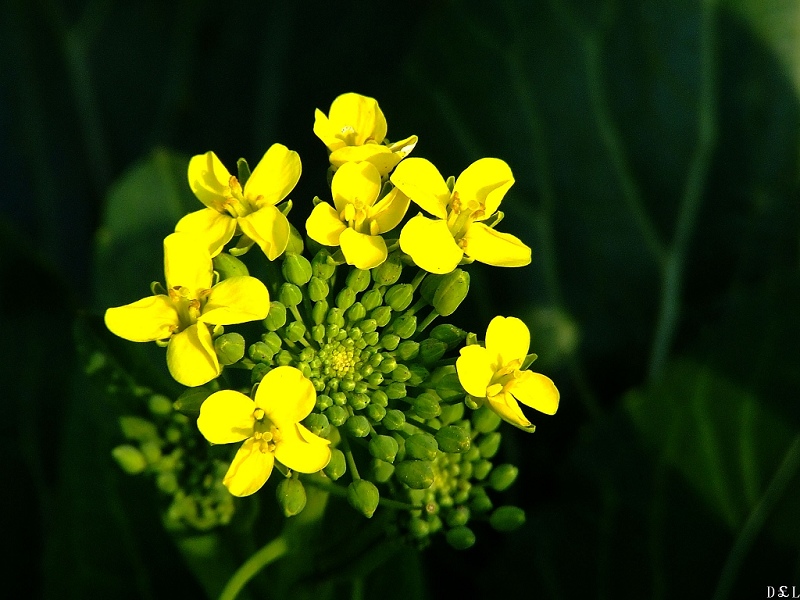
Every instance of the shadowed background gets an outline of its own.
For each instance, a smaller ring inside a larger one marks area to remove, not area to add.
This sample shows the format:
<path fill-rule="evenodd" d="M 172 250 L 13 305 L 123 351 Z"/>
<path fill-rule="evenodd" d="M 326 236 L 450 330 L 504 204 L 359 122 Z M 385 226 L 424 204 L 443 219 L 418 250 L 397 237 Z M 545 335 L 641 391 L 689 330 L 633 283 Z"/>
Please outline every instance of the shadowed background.
<path fill-rule="evenodd" d="M 556 417 L 535 416 L 536 434 L 504 430 L 504 458 L 520 466 L 520 477 L 506 497 L 527 510 L 527 525 L 508 536 L 477 528 L 478 545 L 460 553 L 439 542 L 419 556 L 404 552 L 366 579 L 365 597 L 436 597 L 455 591 L 468 597 L 613 598 L 760 598 L 769 586 L 800 585 L 799 319 L 800 211 L 798 206 L 800 5 L 796 0 L 659 1 L 509 0 L 498 2 L 317 3 L 229 2 L 224 10 L 207 1 L 152 2 L 9 0 L 0 25 L 0 173 L 6 183 L 0 195 L 0 276 L 4 355 L 1 373 L 5 411 L 1 424 L 8 579 L 32 563 L 39 573 L 28 585 L 31 597 L 202 598 L 203 587 L 158 520 L 160 500 L 149 480 L 122 475 L 109 453 L 121 440 L 115 407 L 86 379 L 71 335 L 74 316 L 139 299 L 161 274 L 161 240 L 183 211 L 197 209 L 184 177 L 187 157 L 213 149 L 230 168 L 241 155 L 253 166 L 274 141 L 300 152 L 304 174 L 293 194 L 292 223 L 303 224 L 314 195 L 326 195 L 326 149 L 312 133 L 314 108 L 326 111 L 337 94 L 353 91 L 377 98 L 388 121 L 390 140 L 420 135 L 414 155 L 430 159 L 446 177 L 485 155 L 503 158 L 517 179 L 503 204 L 503 226 L 533 247 L 533 264 L 521 270 L 473 267 L 470 297 L 453 322 L 481 334 L 494 314 L 518 315 L 531 327 L 536 369 L 555 379 L 563 397 Z M 330 593 L 351 598 L 344 584 Z"/>

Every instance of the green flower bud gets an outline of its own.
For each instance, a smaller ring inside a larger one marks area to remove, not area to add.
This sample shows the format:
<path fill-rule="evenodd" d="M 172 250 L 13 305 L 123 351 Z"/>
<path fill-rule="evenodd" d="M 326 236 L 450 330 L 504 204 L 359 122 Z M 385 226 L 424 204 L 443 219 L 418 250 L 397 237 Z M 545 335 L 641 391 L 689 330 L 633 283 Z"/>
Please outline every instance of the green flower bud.
<path fill-rule="evenodd" d="M 324 280 L 328 280 L 333 274 L 336 268 L 336 264 L 328 250 L 323 248 L 319 250 L 312 260 L 312 275 Z"/>
<path fill-rule="evenodd" d="M 526 517 L 524 510 L 514 506 L 503 506 L 496 509 L 491 515 L 489 521 L 491 526 L 496 530 L 502 532 L 509 532 L 517 529 L 525 523 Z"/>
<path fill-rule="evenodd" d="M 261 381 L 262 378 L 270 371 L 272 367 L 266 363 L 257 363 L 250 372 L 251 376 L 251 384 L 255 384 Z"/>
<path fill-rule="evenodd" d="M 236 363 L 244 356 L 245 346 L 245 340 L 239 333 L 227 333 L 220 336 L 214 340 L 214 348 L 220 364 L 225 365 L 230 365 Z"/>
<path fill-rule="evenodd" d="M 370 431 L 370 424 L 367 418 L 362 415 L 355 415 L 350 417 L 349 417 L 345 425 L 348 433 L 354 437 L 362 438 L 367 436 Z"/>
<path fill-rule="evenodd" d="M 380 290 L 376 289 L 371 289 L 363 294 L 361 301 L 364 307 L 367 311 L 371 311 L 381 305 L 383 300 L 383 296 Z"/>
<path fill-rule="evenodd" d="M 141 443 L 140 449 L 144 457 L 148 464 L 155 464 L 160 461 L 162 457 L 161 446 L 161 440 L 152 440 Z"/>
<path fill-rule="evenodd" d="M 431 435 L 427 433 L 421 433 L 409 436 L 405 441 L 405 449 L 407 457 L 424 461 L 432 461 L 436 459 L 439 448 L 436 439 Z"/>
<path fill-rule="evenodd" d="M 500 433 L 495 431 L 487 434 L 482 438 L 478 445 L 480 453 L 483 458 L 490 459 L 496 454 L 499 448 L 502 437 Z"/>
<path fill-rule="evenodd" d="M 372 405 L 376 405 L 386 408 L 388 405 L 388 397 L 386 393 L 382 390 L 378 389 L 373 391 L 370 395 Z"/>
<path fill-rule="evenodd" d="M 448 453 L 461 454 L 466 452 L 470 449 L 471 443 L 469 432 L 463 428 L 458 426 L 449 425 L 441 428 L 436 434 L 435 438 L 441 450 Z"/>
<path fill-rule="evenodd" d="M 271 331 L 275 331 L 281 327 L 286 323 L 286 307 L 281 303 L 273 300 L 270 304 L 270 308 L 267 316 L 263 321 L 266 328 Z"/>
<path fill-rule="evenodd" d="M 339 405 L 335 405 L 325 409 L 325 415 L 331 424 L 338 427 L 342 425 L 347 421 L 349 414 L 346 409 Z"/>
<path fill-rule="evenodd" d="M 403 412 L 397 409 L 392 409 L 387 411 L 386 415 L 382 421 L 383 426 L 388 430 L 393 431 L 399 430 L 403 428 L 406 422 L 405 416 Z"/>
<path fill-rule="evenodd" d="M 480 514 L 488 512 L 492 510 L 493 506 L 492 502 L 485 490 L 481 487 L 473 487 L 471 493 L 472 497 L 470 500 L 470 507 L 473 512 L 477 514 Z"/>
<path fill-rule="evenodd" d="M 419 460 L 409 460 L 398 463 L 395 467 L 395 472 L 398 479 L 407 486 L 413 489 L 426 489 L 431 486 L 435 478 L 431 463 L 427 461 Z"/>
<path fill-rule="evenodd" d="M 292 342 L 297 342 L 303 338 L 306 332 L 306 327 L 302 322 L 298 321 L 294 321 L 287 326 L 285 330 L 286 335 L 286 339 Z"/>
<path fill-rule="evenodd" d="M 329 306 L 326 300 L 320 300 L 315 302 L 311 312 L 313 322 L 318 325 L 325 323 L 328 310 Z"/>
<path fill-rule="evenodd" d="M 378 459 L 374 459 L 371 464 L 372 480 L 379 483 L 384 483 L 388 481 L 394 473 L 394 465 Z"/>
<path fill-rule="evenodd" d="M 417 321 L 417 317 L 413 315 L 401 315 L 395 319 L 392 324 L 392 331 L 402 339 L 409 339 L 416 331 Z"/>
<path fill-rule="evenodd" d="M 355 383 L 350 377 L 350 375 L 346 375 L 345 378 L 341 379 L 339 385 L 339 389 L 344 392 L 349 392 L 353 391 L 355 387 Z"/>
<path fill-rule="evenodd" d="M 460 506 L 455 509 L 449 511 L 446 517 L 446 521 L 449 527 L 454 528 L 466 525 L 469 521 L 470 517 L 470 510 L 465 506 Z"/>
<path fill-rule="evenodd" d="M 153 394 L 148 401 L 148 407 L 151 413 L 155 415 L 162 416 L 168 415 L 173 412 L 173 402 L 165 396 L 160 394 Z"/>
<path fill-rule="evenodd" d="M 311 336 L 314 341 L 320 343 L 324 340 L 326 331 L 324 326 L 320 324 L 312 326 L 311 332 Z"/>
<path fill-rule="evenodd" d="M 411 376 L 408 381 L 408 384 L 412 386 L 418 386 L 424 382 L 429 376 L 429 371 L 422 366 L 416 363 L 412 363 L 409 367 L 410 373 L 411 371 Z"/>
<path fill-rule="evenodd" d="M 367 289 L 370 283 L 370 273 L 368 270 L 364 270 L 353 268 L 348 275 L 346 279 L 346 286 L 355 292 L 358 293 L 362 292 Z"/>
<path fill-rule="evenodd" d="M 275 350 L 267 343 L 260 341 L 251 345 L 248 350 L 248 354 L 251 360 L 258 362 L 267 362 L 271 360 L 275 353 Z"/>
<path fill-rule="evenodd" d="M 401 360 L 405 362 L 415 359 L 419 353 L 420 344 L 410 340 L 405 340 L 399 344 L 396 350 L 396 356 Z"/>
<path fill-rule="evenodd" d="M 379 367 L 381 372 L 387 375 L 389 374 L 396 368 L 397 364 L 395 357 L 388 355 L 384 355 L 381 362 Z"/>
<path fill-rule="evenodd" d="M 420 294 L 425 301 L 432 305 L 433 299 L 439 284 L 444 276 L 440 275 L 428 274 L 422 282 L 419 288 Z"/>
<path fill-rule="evenodd" d="M 378 371 L 371 373 L 367 378 L 368 384 L 375 386 L 379 385 L 383 382 L 384 378 L 382 373 Z"/>
<path fill-rule="evenodd" d="M 155 441 L 160 440 L 156 426 L 151 422 L 145 419 L 135 416 L 123 416 L 118 419 L 124 438 L 141 442 Z"/>
<path fill-rule="evenodd" d="M 280 351 L 282 346 L 282 338 L 276 333 L 271 331 L 261 336 L 262 340 L 271 350 L 271 356 Z"/>
<path fill-rule="evenodd" d="M 465 407 L 463 403 L 458 403 L 456 404 L 441 404 L 441 413 L 438 417 L 444 426 L 449 425 L 463 419 Z"/>
<path fill-rule="evenodd" d="M 344 407 L 347 403 L 347 395 L 342 392 L 332 392 L 331 396 L 334 402 L 334 404 L 340 407 Z"/>
<path fill-rule="evenodd" d="M 362 319 L 358 324 L 359 330 L 360 328 L 363 334 L 375 332 L 377 328 L 377 322 L 373 319 Z"/>
<path fill-rule="evenodd" d="M 380 496 L 378 489 L 372 482 L 362 479 L 354 480 L 348 487 L 347 492 L 348 503 L 368 518 L 372 517 L 378 505 Z"/>
<path fill-rule="evenodd" d="M 301 303 L 303 297 L 302 292 L 298 286 L 292 283 L 284 283 L 279 290 L 278 298 L 287 307 L 293 307 Z"/>
<path fill-rule="evenodd" d="M 147 466 L 147 461 L 139 449 L 129 444 L 125 444 L 115 447 L 111 452 L 114 459 L 123 470 L 130 475 L 135 475 L 144 471 Z"/>
<path fill-rule="evenodd" d="M 306 493 L 303 484 L 299 479 L 293 478 L 286 478 L 279 482 L 276 489 L 276 496 L 279 504 L 283 510 L 285 517 L 291 517 L 297 515 L 303 510 L 306 504 Z"/>
<path fill-rule="evenodd" d="M 289 253 L 285 253 L 281 269 L 284 279 L 288 282 L 299 286 L 308 283 L 312 276 L 312 267 L 310 262 L 301 254 Z"/>
<path fill-rule="evenodd" d="M 410 379 L 411 375 L 410 369 L 405 365 L 399 364 L 390 374 L 392 380 L 395 381 L 404 382 Z"/>
<path fill-rule="evenodd" d="M 360 302 L 356 302 L 347 309 L 345 315 L 347 320 L 351 322 L 359 322 L 365 317 L 367 312 L 362 303 Z"/>
<path fill-rule="evenodd" d="M 473 469 L 473 477 L 479 481 L 484 479 L 487 477 L 493 466 L 491 462 L 487 460 L 482 460 L 475 463 Z"/>
<path fill-rule="evenodd" d="M 403 383 L 397 382 L 393 382 L 384 388 L 388 398 L 393 400 L 400 399 L 404 398 L 407 394 L 406 387 Z"/>
<path fill-rule="evenodd" d="M 248 276 L 249 272 L 245 264 L 239 259 L 227 253 L 219 253 L 213 260 L 213 268 L 219 275 L 220 281 L 237 276 Z"/>
<path fill-rule="evenodd" d="M 290 222 L 290 234 L 285 253 L 290 254 L 302 255 L 304 247 L 303 237 L 295 227 Z M 292 204 L 292 200 L 290 200 L 283 204 L 282 204 L 280 209 L 287 217 Z"/>
<path fill-rule="evenodd" d="M 368 418 L 372 421 L 376 423 L 381 421 L 385 416 L 387 412 L 384 407 L 376 404 L 369 404 L 366 408 L 366 414 Z"/>
<path fill-rule="evenodd" d="M 398 280 L 402 272 L 402 263 L 397 253 L 391 253 L 382 264 L 372 270 L 372 276 L 375 282 L 380 285 L 392 285 Z"/>
<path fill-rule="evenodd" d="M 503 464 L 494 468 L 491 472 L 489 480 L 490 486 L 497 491 L 502 492 L 509 488 L 517 478 L 519 470 L 515 465 L 509 464 Z"/>
<path fill-rule="evenodd" d="M 429 420 L 437 417 L 441 411 L 438 398 L 433 394 L 429 392 L 424 392 L 412 401 L 412 407 L 415 413 L 424 420 Z"/>
<path fill-rule="evenodd" d="M 450 324 L 445 323 L 435 326 L 430 334 L 431 338 L 438 340 L 447 344 L 448 348 L 452 348 L 458 345 L 466 338 L 467 332 Z"/>
<path fill-rule="evenodd" d="M 175 494 L 179 488 L 178 480 L 174 472 L 160 472 L 156 479 L 156 485 L 158 489 L 166 494 Z"/>
<path fill-rule="evenodd" d="M 392 309 L 388 306 L 379 306 L 370 312 L 370 317 L 374 319 L 379 327 L 385 327 L 388 323 L 391 318 L 391 313 Z"/>
<path fill-rule="evenodd" d="M 470 278 L 467 272 L 458 268 L 448 274 L 443 275 L 434 295 L 432 302 L 434 308 L 441 316 L 448 316 L 452 314 L 466 297 L 469 289 Z"/>
<path fill-rule="evenodd" d="M 430 528 L 428 522 L 422 519 L 414 517 L 409 522 L 409 534 L 416 539 L 425 539 L 430 533 Z"/>
<path fill-rule="evenodd" d="M 355 301 L 356 295 L 352 288 L 344 287 L 339 293 L 336 298 L 336 306 L 340 308 L 343 311 L 347 309 L 352 306 Z"/>
<path fill-rule="evenodd" d="M 326 321 L 329 325 L 335 325 L 341 329 L 345 326 L 345 320 L 343 314 L 343 309 L 335 307 L 328 310 Z"/>
<path fill-rule="evenodd" d="M 412 284 L 395 284 L 385 292 L 384 302 L 394 310 L 397 311 L 403 311 L 410 305 L 413 299 L 414 290 Z"/>
<path fill-rule="evenodd" d="M 281 350 L 274 358 L 277 365 L 282 366 L 287 366 L 291 364 L 294 360 L 293 355 L 287 350 Z"/>
<path fill-rule="evenodd" d="M 330 432 L 330 426 L 328 418 L 324 414 L 314 413 L 313 412 L 304 419 L 303 424 L 314 434 L 324 438 L 328 436 Z"/>
<path fill-rule="evenodd" d="M 322 471 L 333 481 L 338 480 L 346 471 L 346 460 L 342 451 L 337 448 L 331 449 L 331 458 L 327 466 Z"/>
<path fill-rule="evenodd" d="M 327 298 L 329 291 L 329 286 L 326 280 L 316 277 L 312 277 L 308 284 L 308 291 L 309 297 L 312 301 L 317 302 L 324 300 Z"/>
<path fill-rule="evenodd" d="M 378 435 L 370 440 L 369 445 L 369 451 L 373 457 L 389 463 L 393 463 L 398 451 L 398 445 L 396 441 L 393 437 L 384 435 Z"/>
<path fill-rule="evenodd" d="M 333 405 L 333 401 L 331 397 L 325 394 L 318 394 L 317 397 L 315 406 L 318 411 L 323 411 L 332 406 Z"/>
<path fill-rule="evenodd" d="M 361 410 L 367 407 L 370 402 L 370 397 L 365 393 L 359 393 L 357 392 L 349 395 L 348 404 L 355 410 Z"/>
<path fill-rule="evenodd" d="M 379 340 L 379 333 L 376 331 L 372 331 L 374 332 L 365 333 L 362 338 L 367 346 L 376 346 Z"/>
<path fill-rule="evenodd" d="M 421 342 L 420 347 L 419 360 L 425 365 L 431 365 L 441 359 L 448 349 L 447 344 L 436 339 L 428 338 Z"/>
<path fill-rule="evenodd" d="M 501 419 L 496 413 L 486 406 L 482 406 L 473 412 L 471 420 L 472 420 L 474 430 L 483 433 L 489 433 L 495 430 L 499 426 Z"/>
<path fill-rule="evenodd" d="M 476 541 L 476 536 L 472 530 L 465 526 L 459 526 L 447 531 L 446 536 L 447 541 L 455 550 L 465 550 L 473 546 Z"/>

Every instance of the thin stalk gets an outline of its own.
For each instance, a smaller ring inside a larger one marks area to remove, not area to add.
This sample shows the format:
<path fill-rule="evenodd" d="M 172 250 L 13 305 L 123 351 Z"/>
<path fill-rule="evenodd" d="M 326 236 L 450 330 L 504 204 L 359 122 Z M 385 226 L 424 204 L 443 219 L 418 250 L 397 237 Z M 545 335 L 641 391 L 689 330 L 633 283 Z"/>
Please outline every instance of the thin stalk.
<path fill-rule="evenodd" d="M 279 536 L 268 543 L 259 550 L 240 566 L 228 582 L 220 595 L 219 600 L 234 600 L 247 583 L 263 569 L 286 554 L 288 550 L 288 545 L 286 540 L 283 536 Z"/>

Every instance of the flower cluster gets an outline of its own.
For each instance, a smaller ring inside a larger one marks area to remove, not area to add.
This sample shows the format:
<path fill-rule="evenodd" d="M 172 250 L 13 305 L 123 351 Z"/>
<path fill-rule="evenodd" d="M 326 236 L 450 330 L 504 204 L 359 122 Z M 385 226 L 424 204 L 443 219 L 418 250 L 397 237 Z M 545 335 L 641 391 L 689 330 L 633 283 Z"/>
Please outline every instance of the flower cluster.
<path fill-rule="evenodd" d="M 185 426 L 186 415 L 195 415 L 198 433 L 213 445 L 234 445 L 235 451 L 225 472 L 210 475 L 209 491 L 224 486 L 232 496 L 249 496 L 259 491 L 277 469 L 282 477 L 276 493 L 286 516 L 297 514 L 306 504 L 305 487 L 310 485 L 343 497 L 368 518 L 382 505 L 394 511 L 409 538 L 423 544 L 440 529 L 452 545 L 461 549 L 475 543 L 469 520 L 487 520 L 498 530 L 512 529 L 524 521 L 524 512 L 514 507 L 495 507 L 489 491 L 504 491 L 518 475 L 516 466 L 491 462 L 500 448 L 502 419 L 527 432 L 535 429 L 518 404 L 554 415 L 560 395 L 549 377 L 527 370 L 533 360 L 527 326 L 515 317 L 497 317 L 490 322 L 481 345 L 477 335 L 435 320 L 451 315 L 468 295 L 470 277 L 464 267 L 473 261 L 516 268 L 530 263 L 531 249 L 515 236 L 495 230 L 503 215 L 498 206 L 514 181 L 510 167 L 498 158 L 483 158 L 468 166 L 458 177 L 445 180 L 433 164 L 422 158 L 407 158 L 417 144 L 417 136 L 389 143 L 385 117 L 374 99 L 349 92 L 335 99 L 327 116 L 317 109 L 314 130 L 330 152 L 330 192 L 315 199 L 303 236 L 287 220 L 293 202 L 287 199 L 302 174 L 299 155 L 275 143 L 252 171 L 241 158 L 234 177 L 212 151 L 190 159 L 188 185 L 205 208 L 184 216 L 164 242 L 165 287 L 154 283 L 152 296 L 106 311 L 105 322 L 110 331 L 130 341 L 154 341 L 166 347 L 167 366 L 174 379 L 189 388 L 164 414 Z M 241 256 L 259 246 L 267 276 L 254 278 Z M 136 462 L 142 450 L 127 444 L 114 452 L 121 464 Z M 225 327 L 255 322 L 237 332 Z M 407 214 L 412 205 L 426 213 Z"/>

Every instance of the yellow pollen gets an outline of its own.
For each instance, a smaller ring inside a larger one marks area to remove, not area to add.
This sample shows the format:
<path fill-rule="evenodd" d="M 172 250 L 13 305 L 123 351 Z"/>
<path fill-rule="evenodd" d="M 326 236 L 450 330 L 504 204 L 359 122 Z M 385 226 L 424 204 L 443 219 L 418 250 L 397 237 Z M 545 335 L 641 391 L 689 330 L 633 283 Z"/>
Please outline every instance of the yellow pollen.
<path fill-rule="evenodd" d="M 254 410 L 254 418 L 259 421 L 263 419 L 265 415 L 264 409 L 258 408 Z"/>

